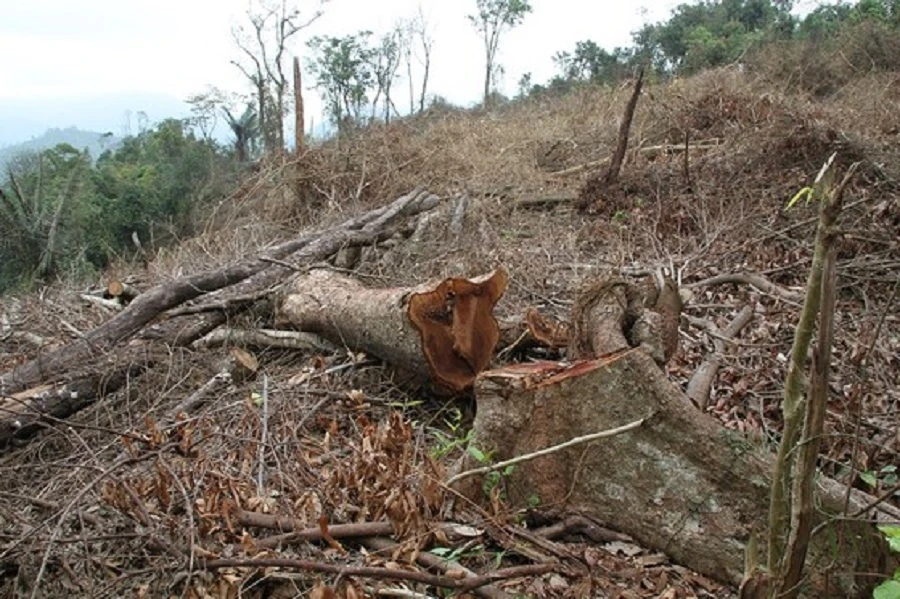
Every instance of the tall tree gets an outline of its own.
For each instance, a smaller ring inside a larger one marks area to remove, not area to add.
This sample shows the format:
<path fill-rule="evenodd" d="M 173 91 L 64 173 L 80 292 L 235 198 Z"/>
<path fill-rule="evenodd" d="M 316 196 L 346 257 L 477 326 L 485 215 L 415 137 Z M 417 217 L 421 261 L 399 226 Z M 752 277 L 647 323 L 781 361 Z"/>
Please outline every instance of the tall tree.
<path fill-rule="evenodd" d="M 711 0 L 697 3 L 683 3 L 675 7 L 669 20 L 662 23 L 646 25 L 633 34 L 636 56 L 651 64 L 659 72 L 676 72 L 687 74 L 706 68 L 718 66 L 738 60 L 750 46 L 774 37 L 783 37 L 792 33 L 795 22 L 790 13 L 792 2 L 785 0 Z"/>
<path fill-rule="evenodd" d="M 412 27 L 412 34 L 411 41 L 413 45 L 413 53 L 422 67 L 422 82 L 420 87 L 418 112 L 424 111 L 425 103 L 431 68 L 431 60 L 434 42 L 434 37 L 432 28 L 425 14 L 420 4 L 415 18 L 411 21 Z"/>
<path fill-rule="evenodd" d="M 284 148 L 284 118 L 286 110 L 285 98 L 289 82 L 285 72 L 285 62 L 288 42 L 296 34 L 316 21 L 323 13 L 319 7 L 307 19 L 301 18 L 300 10 L 285 0 L 251 0 L 251 4 L 246 13 L 247 23 L 235 26 L 232 30 L 232 36 L 245 58 L 244 62 L 233 60 L 232 64 L 239 68 L 254 88 L 258 124 L 263 136 L 265 149 L 271 151 Z M 327 0 L 319 0 L 320 7 Z"/>
<path fill-rule="evenodd" d="M 402 35 L 401 26 L 399 25 L 383 35 L 378 44 L 371 52 L 371 69 L 376 85 L 376 92 L 372 102 L 372 118 L 376 116 L 378 100 L 383 100 L 383 112 L 385 123 L 389 123 L 392 109 L 396 112 L 391 95 L 393 83 L 396 78 L 401 61 L 401 53 Z"/>
<path fill-rule="evenodd" d="M 412 18 L 402 19 L 396 27 L 399 34 L 398 39 L 402 60 L 405 64 L 409 98 L 409 114 L 413 114 L 424 110 L 431 68 L 431 61 L 434 42 L 433 30 L 421 5 L 419 5 L 416 15 Z M 417 98 L 416 91 L 416 78 L 418 69 L 421 68 L 421 81 Z"/>
<path fill-rule="evenodd" d="M 191 116 L 188 120 L 189 125 L 199 131 L 203 139 L 207 141 L 211 141 L 218 121 L 219 112 L 226 102 L 226 94 L 221 90 L 213 86 L 208 86 L 206 91 L 194 94 L 188 97 L 185 102 L 191 106 Z"/>
<path fill-rule="evenodd" d="M 567 80 L 612 83 L 623 77 L 628 71 L 628 65 L 632 55 L 630 51 L 619 47 L 609 52 L 597 45 L 593 40 L 577 41 L 573 52 L 558 52 L 553 58 L 563 77 Z"/>
<path fill-rule="evenodd" d="M 18 284 L 46 278 L 69 268 L 76 268 L 85 249 L 87 226 L 91 219 L 88 204 L 90 196 L 89 156 L 68 144 L 62 144 L 37 154 L 20 156 L 7 165 L 5 191 L 0 191 L 0 228 L 4 233 L 0 238 L 0 290 Z"/>
<path fill-rule="evenodd" d="M 496 59 L 501 35 L 504 31 L 521 23 L 532 8 L 528 0 L 476 0 L 477 14 L 466 16 L 482 37 L 485 54 L 485 72 L 483 96 L 484 105 L 487 106 L 497 70 Z"/>
<path fill-rule="evenodd" d="M 308 42 L 313 54 L 308 60 L 308 66 L 316 79 L 316 86 L 322 93 L 330 119 L 338 128 L 339 132 L 343 132 L 348 124 L 358 122 L 363 114 L 363 107 L 367 104 L 368 93 L 374 82 L 374 76 L 371 68 L 373 51 L 368 42 L 371 32 L 364 31 L 342 37 L 316 36 Z"/>

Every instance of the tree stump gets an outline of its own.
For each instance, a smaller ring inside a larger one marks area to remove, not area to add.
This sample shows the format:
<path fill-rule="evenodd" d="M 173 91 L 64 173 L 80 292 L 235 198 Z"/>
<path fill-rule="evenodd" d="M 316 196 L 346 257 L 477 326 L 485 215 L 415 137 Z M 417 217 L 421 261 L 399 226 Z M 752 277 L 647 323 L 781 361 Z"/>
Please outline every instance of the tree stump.
<path fill-rule="evenodd" d="M 611 278 L 589 287 L 574 304 L 574 347 L 586 358 L 568 365 L 553 363 L 518 365 L 482 373 L 474 383 L 477 406 L 473 444 L 499 461 L 550 447 L 587 434 L 612 429 L 646 417 L 646 424 L 625 434 L 552 453 L 521 464 L 504 480 L 509 501 L 516 507 L 539 506 L 539 510 L 555 517 L 573 513 L 588 515 L 601 524 L 630 535 L 645 546 L 665 552 L 677 562 L 729 584 L 738 584 L 742 578 L 745 546 L 751 534 L 765 530 L 773 457 L 768 448 L 722 427 L 714 418 L 697 411 L 682 391 L 671 383 L 659 365 L 660 357 L 670 352 L 659 336 L 671 340 L 671 315 L 645 310 L 644 305 L 660 306 L 658 301 L 622 279 Z M 817 536 L 808 563 L 816 596 L 853 596 L 875 579 L 868 576 L 857 582 L 855 574 L 883 571 L 886 548 L 871 523 L 845 521 L 843 554 L 835 556 L 831 544 L 839 524 Z M 826 479 L 819 485 L 819 503 L 825 515 L 842 513 L 845 489 Z M 468 479 L 459 489 L 476 500 L 483 495 L 477 479 Z M 853 498 L 851 512 L 863 505 Z"/>

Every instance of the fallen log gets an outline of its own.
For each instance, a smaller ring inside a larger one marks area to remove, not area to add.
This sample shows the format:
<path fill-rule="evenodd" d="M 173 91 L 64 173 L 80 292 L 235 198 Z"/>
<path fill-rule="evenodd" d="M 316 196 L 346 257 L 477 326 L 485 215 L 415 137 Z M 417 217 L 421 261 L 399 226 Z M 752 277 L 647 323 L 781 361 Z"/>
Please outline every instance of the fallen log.
<path fill-rule="evenodd" d="M 263 272 L 268 273 L 245 287 L 258 287 L 263 289 L 280 281 L 285 275 L 283 268 L 279 268 L 266 258 L 285 261 L 299 267 L 327 258 L 346 245 L 363 244 L 379 239 L 378 233 L 387 231 L 401 219 L 430 209 L 438 203 L 438 197 L 418 189 L 387 206 L 354 218 L 329 229 L 304 235 L 270 249 L 263 254 L 216 270 L 207 271 L 158 285 L 142 294 L 120 314 L 86 334 L 83 339 L 46 353 L 0 377 L 0 395 L 18 392 L 57 376 L 75 364 L 113 349 L 119 343 L 135 334 L 165 311 L 206 294 L 235 285 Z M 238 293 L 247 293 L 242 287 Z"/>
<path fill-rule="evenodd" d="M 135 299 L 140 295 L 140 290 L 125 281 L 114 279 L 109 282 L 106 289 L 107 294 L 111 297 L 120 299 L 125 304 L 129 303 Z"/>
<path fill-rule="evenodd" d="M 118 315 L 86 334 L 79 340 L 49 352 L 0 376 L 0 451 L 7 449 L 14 438 L 25 438 L 40 428 L 43 415 L 64 419 L 119 388 L 131 377 L 137 376 L 169 355 L 156 348 L 188 346 L 252 304 L 247 302 L 227 302 L 231 297 L 266 296 L 266 291 L 280 284 L 298 269 L 323 261 L 347 246 L 371 244 L 391 237 L 412 218 L 438 205 L 438 197 L 418 189 L 387 205 L 321 231 L 304 235 L 267 251 L 263 255 L 212 271 L 201 273 L 159 285 L 143 293 Z M 202 295 L 197 306 L 214 305 L 220 309 L 187 313 L 164 318 L 165 311 Z M 273 258 L 284 264 L 272 264 Z"/>
<path fill-rule="evenodd" d="M 493 315 L 493 308 L 506 289 L 507 277 L 503 270 L 471 280 L 455 278 L 410 288 L 375 289 L 366 287 L 354 279 L 328 270 L 316 270 L 294 280 L 280 303 L 278 312 L 280 324 L 290 324 L 304 331 L 315 333 L 333 342 L 377 357 L 412 374 L 420 381 L 432 381 L 438 390 L 454 393 L 469 389 L 477 374 L 488 366 L 500 336 L 498 324 Z"/>
<path fill-rule="evenodd" d="M 508 499 L 514 507 L 535 506 L 557 518 L 581 513 L 609 528 L 626 533 L 646 547 L 661 550 L 681 564 L 726 583 L 738 585 L 744 570 L 744 548 L 751 535 L 765 529 L 773 456 L 765 446 L 723 428 L 715 419 L 697 411 L 681 390 L 669 382 L 654 356 L 661 343 L 651 343 L 631 330 L 641 318 L 633 312 L 639 292 L 622 280 L 609 280 L 575 302 L 581 312 L 573 317 L 576 347 L 589 348 L 595 358 L 564 366 L 554 363 L 518 365 L 482 373 L 475 382 L 476 408 L 473 444 L 499 461 L 535 452 L 593 432 L 612 429 L 645 418 L 646 422 L 632 431 L 585 446 L 569 447 L 519 464 L 504 480 Z M 854 596 L 874 580 L 869 574 L 883 572 L 886 547 L 870 522 L 833 520 L 814 540 L 809 562 L 812 589 L 820 596 Z M 844 513 L 846 489 L 823 479 L 818 489 L 819 524 Z M 474 500 L 483 495 L 479 479 L 466 479 L 456 487 Z M 844 527 L 842 551 L 836 556 L 832 542 L 840 526 Z M 849 502 L 851 514 L 863 507 L 858 497 Z"/>

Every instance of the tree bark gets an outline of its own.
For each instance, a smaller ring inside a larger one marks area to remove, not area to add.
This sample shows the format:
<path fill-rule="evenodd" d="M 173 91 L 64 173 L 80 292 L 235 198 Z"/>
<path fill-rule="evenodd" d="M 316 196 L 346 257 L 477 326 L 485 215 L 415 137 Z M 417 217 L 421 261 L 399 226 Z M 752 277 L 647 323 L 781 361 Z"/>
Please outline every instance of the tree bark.
<path fill-rule="evenodd" d="M 468 389 L 478 373 L 488 365 L 500 335 L 498 325 L 491 311 L 506 287 L 506 274 L 500 271 L 471 280 L 453 278 L 409 288 L 374 289 L 365 287 L 356 280 L 331 271 L 317 270 L 294 281 L 279 306 L 279 321 L 319 335 L 337 344 L 369 353 L 412 374 L 415 382 L 430 382 L 440 391 L 455 393 Z"/>
<path fill-rule="evenodd" d="M 475 383 L 477 409 L 473 444 L 500 461 L 645 418 L 650 421 L 633 431 L 583 447 L 571 448 L 518 465 L 504 480 L 508 497 L 513 506 L 539 506 L 553 515 L 584 514 L 613 529 L 629 534 L 643 545 L 663 551 L 683 565 L 727 583 L 738 584 L 742 578 L 744 546 L 752 533 L 765 529 L 773 456 L 763 445 L 722 428 L 713 418 L 696 410 L 688 398 L 670 382 L 643 344 L 635 348 L 624 296 L 623 285 L 609 285 L 582 304 L 576 335 L 588 336 L 579 342 L 591 346 L 595 358 L 562 367 L 556 363 L 520 365 L 480 374 Z M 886 548 L 871 523 L 854 522 L 844 537 L 850 541 L 840 556 L 832 555 L 831 530 L 815 538 L 808 561 L 816 596 L 853 596 L 873 579 L 854 575 L 883 571 Z M 819 523 L 829 516 L 842 513 L 845 489 L 826 478 L 818 487 Z M 477 480 L 459 488 L 473 499 L 481 497 L 481 484 Z M 851 512 L 863 506 L 855 498 Z"/>
<path fill-rule="evenodd" d="M 302 94 L 302 79 L 299 61 L 299 57 L 294 56 L 293 61 L 294 94 L 295 106 L 295 151 L 298 155 L 304 148 L 304 134 L 305 130 L 304 111 L 304 106 Z"/>
<path fill-rule="evenodd" d="M 618 134 L 617 147 L 612 159 L 609 169 L 605 175 L 604 182 L 608 185 L 615 183 L 618 179 L 627 148 L 627 144 L 631 125 L 638 100 L 642 89 L 644 72 L 642 67 L 639 71 L 633 92 L 627 104 L 619 130 Z"/>

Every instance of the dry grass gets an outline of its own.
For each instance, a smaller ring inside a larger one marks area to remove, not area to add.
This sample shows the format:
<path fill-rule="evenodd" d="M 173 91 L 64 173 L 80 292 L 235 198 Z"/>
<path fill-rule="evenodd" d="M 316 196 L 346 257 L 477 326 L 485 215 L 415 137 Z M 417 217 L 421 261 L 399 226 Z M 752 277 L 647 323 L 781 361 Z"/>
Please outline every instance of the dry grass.
<path fill-rule="evenodd" d="M 350 213 L 389 201 L 420 184 L 445 197 L 467 192 L 473 200 L 462 233 L 455 239 L 439 219 L 425 239 L 366 251 L 358 273 L 377 284 L 397 285 L 445 275 L 474 275 L 503 264 L 510 272 L 511 288 L 499 307 L 502 316 L 517 316 L 533 305 L 564 318 L 582 280 L 611 267 L 677 265 L 686 284 L 720 272 L 755 271 L 784 286 L 803 286 L 811 248 L 813 208 L 782 209 L 789 197 L 810 181 L 826 158 L 837 150 L 839 169 L 862 160 L 844 220 L 849 232 L 840 267 L 842 279 L 834 388 L 823 464 L 828 473 L 837 474 L 860 436 L 859 467 L 870 470 L 897 460 L 900 395 L 900 324 L 886 300 L 900 273 L 898 178 L 900 117 L 896 75 L 871 75 L 851 81 L 826 100 L 780 90 L 759 78 L 725 69 L 648 88 L 637 108 L 630 151 L 617 187 L 602 190 L 586 213 L 567 203 L 537 210 L 520 207 L 516 200 L 538 194 L 578 191 L 592 170 L 561 177 L 551 173 L 604 158 L 613 152 L 619 116 L 631 89 L 582 89 L 563 97 L 517 103 L 494 112 L 446 111 L 372 127 L 344 140 L 319 145 L 287 163 L 265 164 L 210 216 L 203 234 L 158 254 L 141 274 L 143 286 L 224 264 L 284 240 L 304 228 L 325 226 Z M 6 563 L 18 563 L 20 580 L 33 580 L 45 558 L 44 595 L 115 596 L 146 590 L 154 596 L 184 589 L 183 564 L 176 556 L 253 550 L 250 536 L 233 520 L 236 508 L 287 514 L 314 522 L 322 512 L 333 522 L 351 522 L 385 515 L 409 535 L 398 555 L 370 558 L 375 562 L 398 560 L 435 539 L 427 522 L 438 513 L 441 495 L 428 481 L 461 451 L 455 447 L 437 464 L 427 456 L 436 443 L 435 427 L 461 437 L 454 406 L 400 389 L 383 367 L 346 355 L 310 356 L 272 349 L 258 354 L 270 386 L 263 492 L 257 486 L 263 417 L 256 400 L 261 381 L 234 386 L 177 431 L 160 436 L 153 423 L 209 377 L 219 352 L 173 351 L 167 365 L 135 380 L 125 389 L 0 459 L 0 476 L 9 482 L 0 496 L 0 588 L 9 593 L 16 576 L 2 573 Z M 755 303 L 757 316 L 725 361 L 710 405 L 724 424 L 769 443 L 777 436 L 780 386 L 798 307 L 746 287 L 698 289 L 689 313 L 724 325 L 747 302 Z M 72 299 L 72 288 L 58 287 L 20 300 L 30 330 L 59 344 L 109 317 Z M 652 581 L 636 592 L 656 597 L 670 584 L 686 592 L 705 592 L 688 573 L 667 569 L 666 582 L 634 560 L 617 559 L 593 583 L 598 590 L 639 577 Z M 282 583 L 294 593 L 310 592 L 318 578 L 280 579 L 276 575 L 233 571 L 190 578 L 192 591 L 243 587 L 249 596 Z M 712 343 L 701 331 L 683 327 L 682 350 L 670 366 L 672 380 L 684 385 Z M 715 139 L 717 146 L 691 151 L 687 180 L 681 152 L 641 149 L 682 142 L 687 131 L 693 144 Z M 7 366 L 38 353 L 22 341 L 4 341 L 0 364 Z M 334 559 L 313 545 L 283 547 L 282 554 Z M 515 588 L 554 592 L 535 579 Z M 862 434 L 856 435 L 854 411 L 861 407 Z M 887 314 L 880 337 L 873 339 L 878 321 Z M 122 264 L 112 274 L 119 276 L 136 268 Z M 859 361 L 872 343 L 864 372 Z"/>

